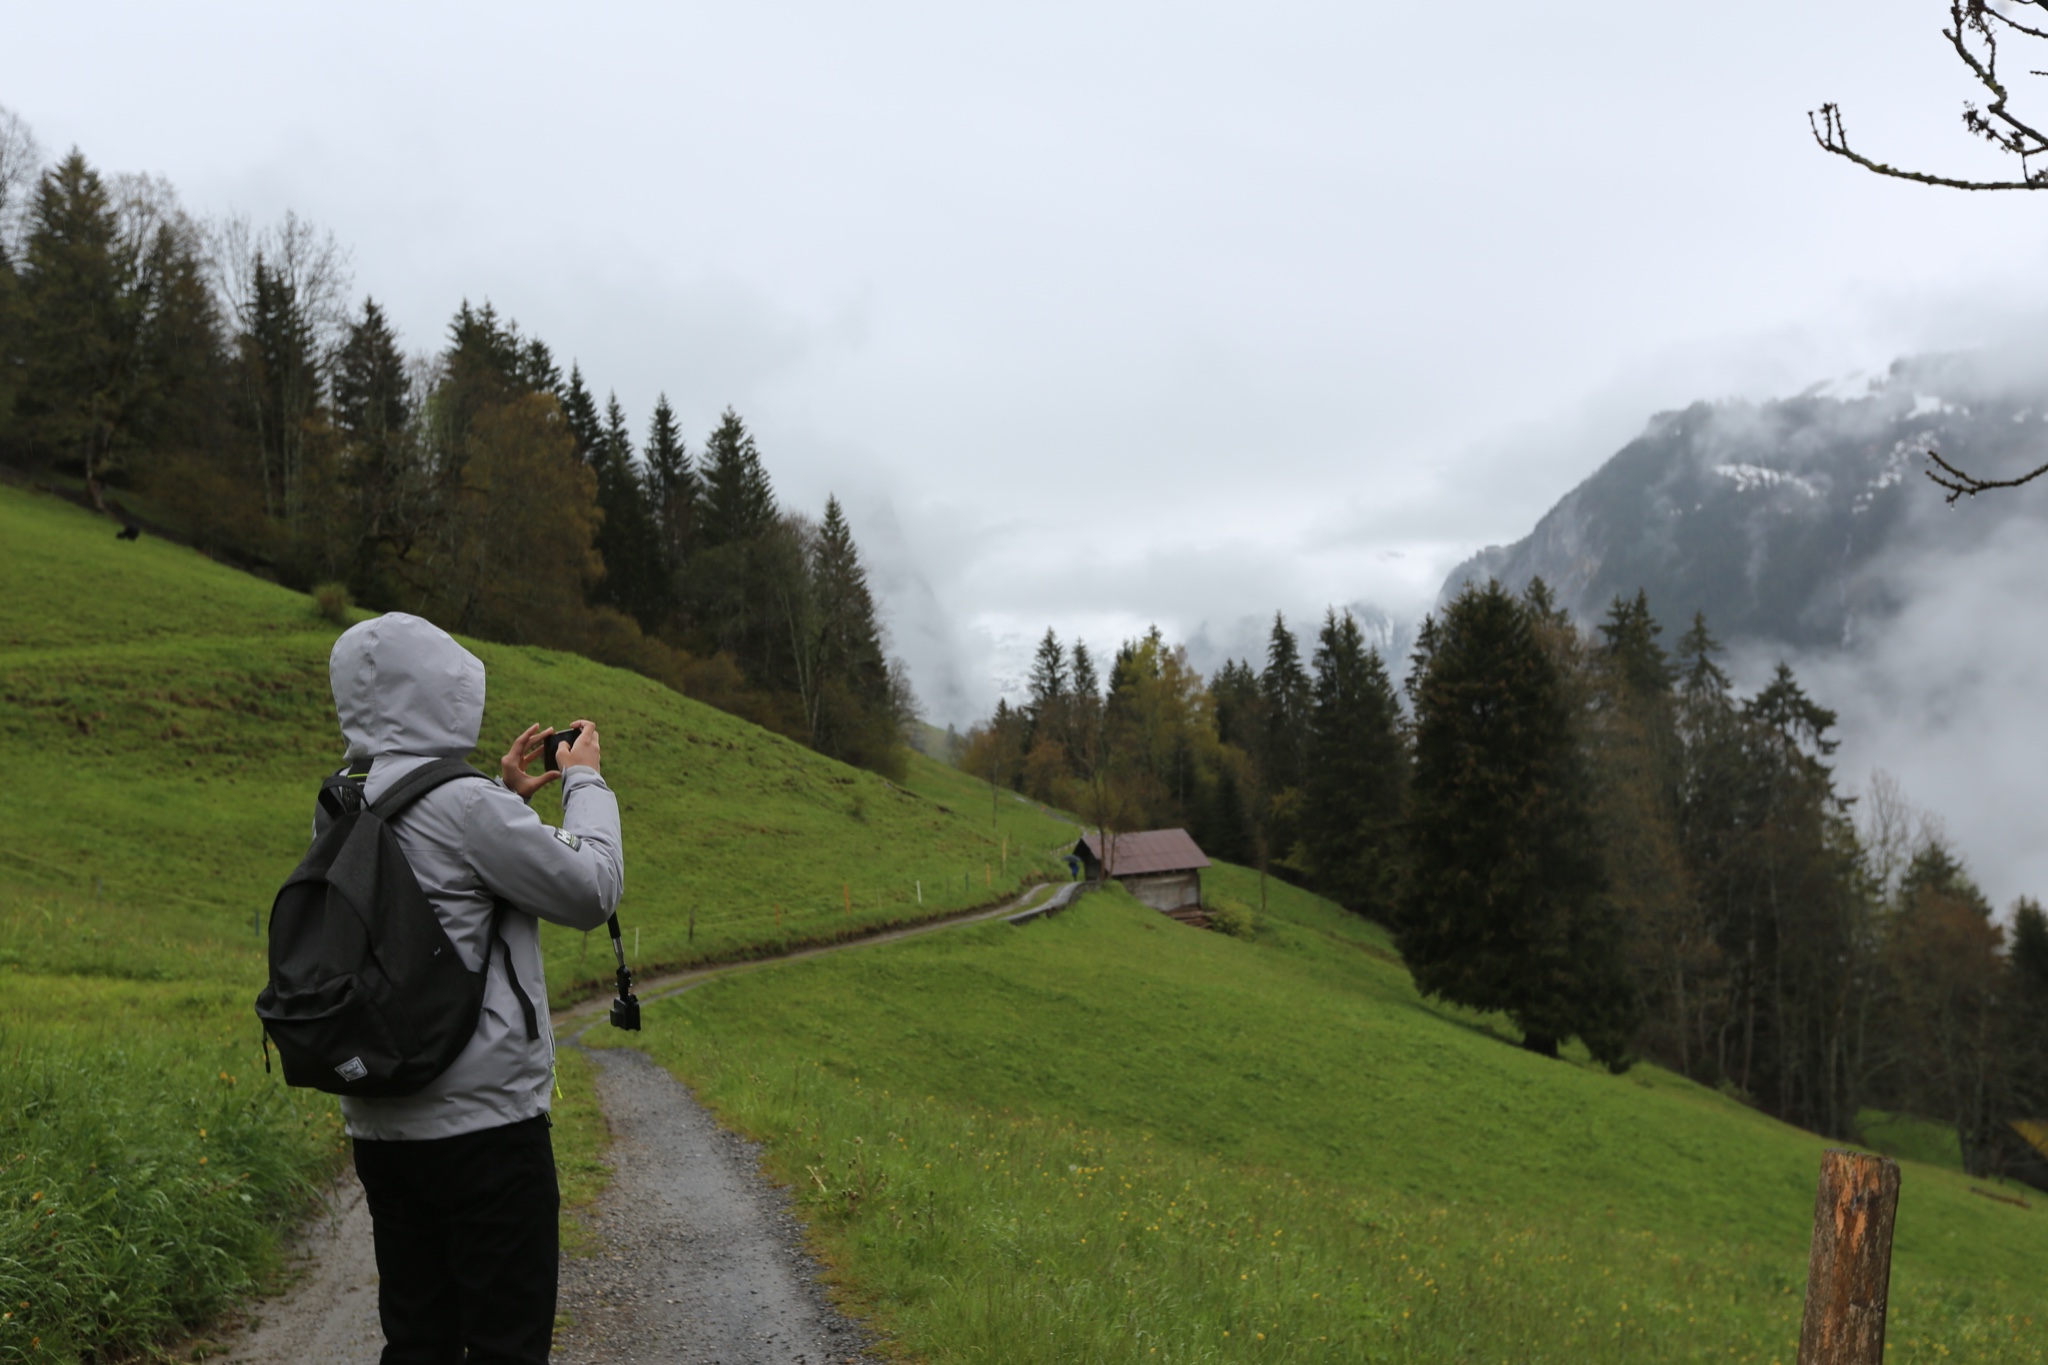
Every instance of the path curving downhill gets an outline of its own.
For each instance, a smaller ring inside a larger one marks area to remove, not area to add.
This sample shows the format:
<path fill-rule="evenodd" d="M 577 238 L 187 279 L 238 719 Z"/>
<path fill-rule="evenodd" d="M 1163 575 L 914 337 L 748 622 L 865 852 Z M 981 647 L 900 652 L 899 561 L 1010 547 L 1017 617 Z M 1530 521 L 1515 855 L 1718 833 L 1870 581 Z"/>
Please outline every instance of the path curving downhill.
<path fill-rule="evenodd" d="M 786 1196 L 761 1173 L 755 1146 L 722 1129 L 688 1089 L 644 1054 L 626 1047 L 589 1050 L 599 1069 L 598 1098 L 614 1138 L 609 1158 L 614 1178 L 591 1215 L 601 1250 L 589 1258 L 563 1257 L 555 1361 L 565 1365 L 850 1365 L 872 1363 L 867 1333 L 831 1305 Z M 290 1260 L 297 1279 L 285 1293 L 250 1307 L 241 1328 L 213 1347 L 236 1365 L 377 1365 L 384 1342 L 376 1311 L 376 1278 L 369 1214 L 351 1170 L 335 1183 L 323 1215 L 303 1227 Z M 727 975 L 996 919 L 1020 923 L 1065 909 L 1085 886 L 1068 882 L 1046 895 L 1042 886 L 990 909 L 744 963 L 702 968 L 650 979 L 639 987 L 643 1004 L 671 996 Z M 556 1030 L 573 1047 L 609 1006 L 603 997 L 554 1014 Z"/>

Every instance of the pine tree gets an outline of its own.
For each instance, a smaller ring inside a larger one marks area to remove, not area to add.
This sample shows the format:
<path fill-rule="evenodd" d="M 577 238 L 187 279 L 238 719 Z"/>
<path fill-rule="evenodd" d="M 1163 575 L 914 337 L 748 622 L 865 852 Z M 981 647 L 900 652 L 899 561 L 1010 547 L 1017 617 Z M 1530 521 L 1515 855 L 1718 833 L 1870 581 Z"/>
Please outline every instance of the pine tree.
<path fill-rule="evenodd" d="M 1300 789 L 1305 784 L 1311 685 L 1301 660 L 1296 638 L 1286 625 L 1283 614 L 1276 612 L 1269 638 L 1266 667 L 1260 677 L 1260 695 L 1266 717 L 1261 757 L 1272 790 Z"/>
<path fill-rule="evenodd" d="M 659 395 L 651 420 L 646 448 L 647 486 L 663 570 L 670 580 L 681 570 L 690 553 L 699 509 L 700 490 L 698 477 L 665 393 Z"/>
<path fill-rule="evenodd" d="M 594 542 L 604 564 L 604 575 L 593 594 L 593 600 L 629 614 L 648 632 L 661 627 L 669 612 L 669 580 L 662 564 L 647 489 L 634 451 L 625 415 L 615 393 L 609 396 L 591 467 L 596 477 L 596 500 L 602 515 Z M 577 422 L 566 423 L 574 437 Z M 580 385 L 572 374 L 572 394 Z"/>
<path fill-rule="evenodd" d="M 1716 955 L 1681 851 L 1680 810 L 1684 753 L 1677 722 L 1676 669 L 1658 641 L 1661 631 L 1641 591 L 1631 600 L 1616 597 L 1584 667 L 1587 702 L 1579 711 L 1584 745 L 1595 780 L 1594 814 L 1612 894 L 1629 933 L 1629 958 L 1645 1000 L 1646 1026 L 1640 1042 L 1649 1055 L 1690 1075 L 1697 1059 L 1693 1030 L 1700 980 L 1712 967 Z"/>
<path fill-rule="evenodd" d="M 1080 703 L 1100 705 L 1100 680 L 1085 641 L 1076 640 L 1071 651 L 1072 694 Z"/>
<path fill-rule="evenodd" d="M 365 298 L 362 315 L 350 324 L 331 371 L 331 400 L 337 428 L 344 441 L 343 483 L 351 500 L 348 519 L 353 543 L 348 568 L 349 586 L 358 603 L 382 602 L 388 593 L 380 581 L 380 556 L 403 548 L 415 523 L 401 506 L 409 472 L 405 455 L 406 430 L 412 419 L 410 382 L 396 335 L 375 299 Z"/>
<path fill-rule="evenodd" d="M 706 442 L 703 464 L 703 506 L 698 532 L 699 542 L 707 548 L 718 548 L 758 538 L 766 532 L 777 515 L 773 491 L 755 442 L 737 414 L 728 408 Z"/>
<path fill-rule="evenodd" d="M 1069 762 L 1075 773 L 1085 772 L 1094 762 L 1099 749 L 1103 702 L 1100 679 L 1086 642 L 1076 639 L 1071 650 L 1070 720 Z"/>
<path fill-rule="evenodd" d="M 1561 1039 L 1577 1035 L 1600 1061 L 1624 1067 L 1639 1007 L 1623 955 L 1622 935 L 1606 895 L 1565 683 L 1539 636 L 1537 614 L 1493 583 L 1464 590 L 1426 634 L 1415 680 L 1415 754 L 1408 817 L 1409 872 L 1397 922 L 1401 950 L 1423 992 L 1475 1008 L 1504 1010 L 1523 1031 L 1526 1048 L 1553 1056 Z"/>
<path fill-rule="evenodd" d="M 572 363 L 568 386 L 562 400 L 564 419 L 574 440 L 578 457 L 589 467 L 596 468 L 604 435 L 604 427 L 592 394 L 581 375 L 579 366 Z"/>
<path fill-rule="evenodd" d="M 899 775 L 902 770 L 901 718 L 897 713 L 881 628 L 853 534 L 836 497 L 829 497 L 814 541 L 810 574 L 817 621 L 817 701 L 812 721 L 814 748 L 849 763 Z"/>
<path fill-rule="evenodd" d="M 2023 897 L 2015 904 L 2008 961 L 2009 977 L 2004 1035 L 2011 1058 L 2011 1089 L 2008 1118 L 2037 1118 L 2048 1114 L 2048 915 L 2037 901 Z"/>
<path fill-rule="evenodd" d="M 1042 734 L 1056 727 L 1061 719 L 1068 696 L 1068 668 L 1065 648 L 1049 626 L 1036 649 L 1027 685 L 1030 699 L 1026 707 L 1035 732 Z"/>
<path fill-rule="evenodd" d="M 31 205 L 20 300 L 23 340 L 17 402 L 32 441 L 45 454 L 78 463 L 96 505 L 102 505 L 101 482 L 111 468 L 125 400 L 126 360 L 131 350 L 136 303 L 129 285 L 113 208 L 103 179 L 76 149 L 40 178 Z"/>
<path fill-rule="evenodd" d="M 370 298 L 365 299 L 361 318 L 353 323 L 336 355 L 332 375 L 332 397 L 336 424 L 347 438 L 367 447 L 379 446 L 402 429 L 410 418 L 410 390 L 404 357 L 382 309 Z"/>
<path fill-rule="evenodd" d="M 1333 609 L 1326 615 L 1315 654 L 1302 834 L 1314 885 L 1352 910 L 1385 922 L 1391 919 L 1398 858 L 1397 833 L 1406 776 L 1396 697 L 1378 654 L 1368 649 L 1356 620 L 1348 611 L 1340 618 Z"/>

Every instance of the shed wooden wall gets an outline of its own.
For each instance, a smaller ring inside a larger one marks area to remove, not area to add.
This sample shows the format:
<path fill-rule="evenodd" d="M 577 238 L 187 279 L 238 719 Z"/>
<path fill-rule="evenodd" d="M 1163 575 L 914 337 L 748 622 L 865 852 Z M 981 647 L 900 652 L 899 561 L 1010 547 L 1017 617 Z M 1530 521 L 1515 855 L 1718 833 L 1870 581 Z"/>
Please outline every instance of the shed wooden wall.
<path fill-rule="evenodd" d="M 1199 870 L 1155 875 L 1123 877 L 1116 878 L 1141 903 L 1162 911 L 1200 904 L 1201 899 Z"/>

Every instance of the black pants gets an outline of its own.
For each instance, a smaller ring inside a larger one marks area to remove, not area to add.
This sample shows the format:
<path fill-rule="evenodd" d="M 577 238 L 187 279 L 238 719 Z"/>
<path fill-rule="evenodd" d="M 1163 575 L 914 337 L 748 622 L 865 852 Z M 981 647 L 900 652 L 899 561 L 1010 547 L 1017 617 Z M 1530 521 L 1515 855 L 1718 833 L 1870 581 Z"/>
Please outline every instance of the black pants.
<path fill-rule="evenodd" d="M 382 1365 L 545 1365 L 549 1356 L 557 1293 L 559 1193 L 547 1117 L 542 1117 L 443 1139 L 412 1141 L 356 1140 L 353 1155 L 373 1220 L 381 1321 L 387 1342 Z"/>

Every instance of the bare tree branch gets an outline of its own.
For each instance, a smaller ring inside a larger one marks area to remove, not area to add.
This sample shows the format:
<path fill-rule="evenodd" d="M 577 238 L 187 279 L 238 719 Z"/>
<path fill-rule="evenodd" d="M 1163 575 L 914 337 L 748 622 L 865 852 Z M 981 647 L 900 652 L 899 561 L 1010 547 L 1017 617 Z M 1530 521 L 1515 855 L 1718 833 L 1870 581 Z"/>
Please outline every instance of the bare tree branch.
<path fill-rule="evenodd" d="M 1856 152 L 1851 146 L 1840 106 L 1830 102 L 1809 113 L 1809 128 L 1820 148 L 1876 174 L 1939 187 L 1967 190 L 2048 190 L 2048 167 L 2035 169 L 2034 160 L 2048 156 L 2048 135 L 2010 108 L 2010 92 L 1998 75 L 2000 27 L 2025 38 L 2048 40 L 2048 27 L 2038 28 L 2013 18 L 2004 8 L 2025 7 L 2048 13 L 2048 0 L 1950 0 L 1951 26 L 1941 31 L 1960 61 L 1990 97 L 1982 108 L 1966 101 L 1962 118 L 1967 131 L 2020 161 L 2020 179 L 1987 180 L 1907 170 Z"/>
<path fill-rule="evenodd" d="M 2048 474 L 2047 462 L 2016 478 L 2000 480 L 1984 479 L 1970 474 L 1949 463 L 1937 452 L 1930 449 L 1925 454 L 1939 468 L 1924 471 L 1929 479 L 1947 492 L 1946 503 L 1952 506 L 1963 496 L 1973 497 L 1982 492 L 2020 487 Z"/>

